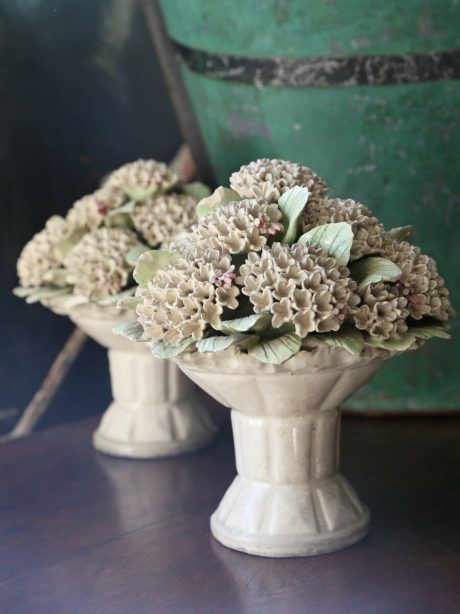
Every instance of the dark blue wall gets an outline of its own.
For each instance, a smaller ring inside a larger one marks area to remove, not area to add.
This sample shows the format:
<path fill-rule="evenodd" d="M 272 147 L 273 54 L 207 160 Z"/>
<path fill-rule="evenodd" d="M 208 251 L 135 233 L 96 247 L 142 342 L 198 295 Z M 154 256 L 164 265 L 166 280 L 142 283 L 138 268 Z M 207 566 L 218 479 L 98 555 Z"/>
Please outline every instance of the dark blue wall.
<path fill-rule="evenodd" d="M 52 213 L 64 213 L 74 200 L 96 188 L 102 175 L 123 163 L 141 157 L 170 159 L 182 141 L 137 0 L 0 0 L 0 271 L 1 275 L 0 302 L 0 432 L 7 430 L 38 388 L 52 361 L 71 331 L 70 323 L 38 305 L 29 306 L 10 294 L 16 284 L 15 263 L 22 245 L 41 228 Z M 101 412 L 109 401 L 109 385 L 105 351 L 89 341 L 40 426 L 45 426 Z"/>

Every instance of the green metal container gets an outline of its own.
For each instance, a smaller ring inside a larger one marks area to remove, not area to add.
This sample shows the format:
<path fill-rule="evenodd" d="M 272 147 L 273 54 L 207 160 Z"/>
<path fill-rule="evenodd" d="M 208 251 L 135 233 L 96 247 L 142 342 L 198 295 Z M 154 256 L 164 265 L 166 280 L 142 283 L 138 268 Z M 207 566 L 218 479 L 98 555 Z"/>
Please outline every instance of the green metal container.
<path fill-rule="evenodd" d="M 212 0 L 161 0 L 167 29 L 181 60 L 182 72 L 218 182 L 226 184 L 231 171 L 256 157 L 277 157 L 302 162 L 314 169 L 330 183 L 332 195 L 354 198 L 367 204 L 387 227 L 415 224 L 415 242 L 435 258 L 453 296 L 453 302 L 459 304 L 458 245 L 460 238 L 460 171 L 457 159 L 460 148 L 460 54 L 456 48 L 459 43 L 460 5 L 452 0 L 353 0 L 234 0 L 225 3 Z M 453 323 L 453 342 L 433 341 L 420 351 L 390 361 L 374 379 L 349 402 L 349 407 L 359 410 L 439 411 L 460 409 L 460 338 L 457 334 L 458 322 Z"/>

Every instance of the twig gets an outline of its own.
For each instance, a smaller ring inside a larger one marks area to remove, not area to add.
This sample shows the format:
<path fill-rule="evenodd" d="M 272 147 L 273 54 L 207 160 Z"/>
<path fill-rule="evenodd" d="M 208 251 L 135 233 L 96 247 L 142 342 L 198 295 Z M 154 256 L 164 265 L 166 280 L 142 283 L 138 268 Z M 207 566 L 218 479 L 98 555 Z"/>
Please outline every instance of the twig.
<path fill-rule="evenodd" d="M 189 146 L 184 144 L 179 149 L 170 163 L 170 167 L 179 175 L 184 182 L 189 182 L 193 180 L 196 174 L 196 166 Z"/>
<path fill-rule="evenodd" d="M 10 433 L 0 438 L 0 442 L 4 442 L 24 436 L 29 435 L 42 417 L 46 411 L 49 405 L 78 355 L 87 337 L 80 329 L 75 328 L 54 361 L 40 387 L 32 399 L 19 420 L 13 429 Z"/>

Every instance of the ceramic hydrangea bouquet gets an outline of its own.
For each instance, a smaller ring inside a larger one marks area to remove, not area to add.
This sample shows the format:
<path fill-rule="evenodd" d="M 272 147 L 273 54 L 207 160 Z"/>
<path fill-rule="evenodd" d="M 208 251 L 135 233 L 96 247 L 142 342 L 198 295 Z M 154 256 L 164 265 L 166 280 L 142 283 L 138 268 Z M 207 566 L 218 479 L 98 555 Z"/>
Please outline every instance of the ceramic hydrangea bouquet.
<path fill-rule="evenodd" d="M 230 177 L 230 188 L 220 188 L 197 205 L 199 219 L 186 240 L 169 253 L 144 255 L 137 264 L 142 282 L 133 301 L 137 314 L 136 335 L 150 341 L 155 357 L 174 357 L 184 372 L 218 400 L 231 408 L 238 475 L 211 519 L 212 534 L 223 544 L 246 552 L 269 556 L 309 555 L 335 550 L 359 540 L 368 530 L 369 514 L 338 469 L 339 405 L 379 369 L 383 360 L 418 346 L 431 337 L 447 338 L 446 322 L 452 313 L 447 290 L 433 260 L 410 243 L 411 227 L 386 230 L 364 204 L 326 196 L 327 184 L 309 168 L 285 161 L 261 159 L 244 166 Z"/>
<path fill-rule="evenodd" d="M 116 455 L 138 457 L 154 457 L 194 449 L 209 439 L 213 430 L 205 411 L 194 398 L 190 383 L 171 363 L 153 362 L 145 348 L 134 346 L 112 332 L 112 327 L 125 323 L 126 315 L 117 310 L 116 305 L 121 300 L 128 301 L 135 291 L 134 265 L 140 253 L 146 250 L 160 250 L 161 246 L 180 236 L 196 218 L 195 206 L 198 198 L 210 193 L 208 189 L 200 183 L 183 184 L 179 176 L 166 164 L 152 160 L 140 160 L 123 166 L 109 175 L 101 188 L 77 201 L 70 209 L 65 217 L 53 216 L 23 249 L 17 264 L 20 285 L 14 292 L 30 303 L 39 301 L 58 313 L 67 315 L 90 336 L 108 349 L 114 401 L 105 413 L 93 439 L 96 449 Z"/>

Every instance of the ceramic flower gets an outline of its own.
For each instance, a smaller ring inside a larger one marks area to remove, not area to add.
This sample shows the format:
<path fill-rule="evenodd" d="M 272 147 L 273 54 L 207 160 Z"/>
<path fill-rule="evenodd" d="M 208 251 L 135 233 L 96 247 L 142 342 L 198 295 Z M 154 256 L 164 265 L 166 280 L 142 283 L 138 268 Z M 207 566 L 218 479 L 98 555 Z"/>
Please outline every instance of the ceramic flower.
<path fill-rule="evenodd" d="M 330 199 L 323 196 L 327 185 L 308 167 L 277 160 L 256 160 L 231 176 L 231 189 L 220 187 L 212 196 L 202 199 L 197 206 L 199 218 L 175 253 L 164 251 L 140 257 L 135 275 L 140 285 L 130 306 L 136 309 L 138 336 L 150 341 L 155 357 L 173 357 L 185 352 L 216 352 L 232 347 L 237 352 L 250 354 L 262 362 L 283 363 L 297 352 L 323 344 L 359 355 L 367 351 L 397 352 L 415 348 L 431 337 L 448 338 L 445 322 L 452 314 L 448 292 L 433 260 L 407 241 L 408 228 L 387 231 L 366 206 L 351 199 Z"/>
<path fill-rule="evenodd" d="M 328 188 L 327 183 L 311 169 L 300 164 L 276 159 L 262 158 L 243 166 L 230 176 L 230 187 L 234 190 L 243 198 L 262 198 L 271 203 L 277 203 L 282 194 L 295 186 L 306 187 L 310 190 L 310 201 L 313 202 L 323 197 Z"/>
<path fill-rule="evenodd" d="M 375 218 L 367 207 L 350 199 L 325 199 L 315 203 L 309 203 L 302 216 L 301 222 L 303 231 L 307 232 L 315 227 L 332 223 L 347 222 L 351 227 L 353 234 L 353 241 L 350 256 L 350 262 L 370 254 L 379 254 L 382 248 L 384 236 L 384 229 L 382 224 Z"/>
<path fill-rule="evenodd" d="M 110 174 L 104 184 L 105 188 L 124 192 L 130 199 L 137 200 L 142 200 L 149 196 L 160 193 L 164 193 L 180 186 L 180 177 L 170 168 L 166 164 L 153 160 L 146 160 L 140 159 L 134 162 L 126 164 Z"/>
<path fill-rule="evenodd" d="M 15 292 L 29 302 L 44 301 L 49 305 L 68 304 L 69 299 L 81 301 L 114 302 L 135 292 L 133 273 L 136 261 L 140 254 L 176 240 L 196 219 L 196 201 L 210 193 L 206 186 L 198 183 L 182 185 L 176 173 L 163 163 L 152 160 L 139 160 L 124 166 L 110 174 L 100 189 L 75 201 L 64 218 L 54 215 L 24 248 L 18 260 L 17 269 L 20 285 Z"/>
<path fill-rule="evenodd" d="M 133 269 L 125 257 L 131 249 L 142 246 L 135 233 L 128 229 L 120 228 L 106 228 L 102 227 L 87 233 L 70 252 L 64 263 L 67 273 L 66 280 L 68 284 L 72 286 L 75 293 L 90 299 L 98 299 L 119 293 L 126 286 Z"/>

